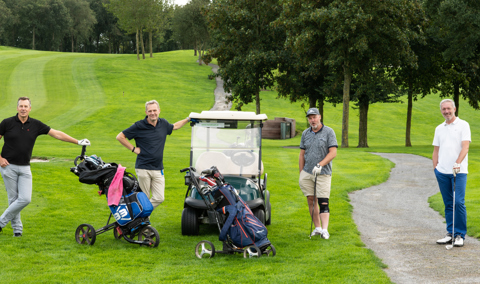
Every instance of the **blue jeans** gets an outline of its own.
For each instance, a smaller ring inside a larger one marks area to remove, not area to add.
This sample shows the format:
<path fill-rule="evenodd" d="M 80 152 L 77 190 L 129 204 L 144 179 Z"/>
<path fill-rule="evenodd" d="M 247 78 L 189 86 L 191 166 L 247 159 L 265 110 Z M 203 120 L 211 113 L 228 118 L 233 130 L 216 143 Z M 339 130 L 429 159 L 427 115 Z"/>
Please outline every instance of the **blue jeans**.
<path fill-rule="evenodd" d="M 0 217 L 0 227 L 5 227 L 10 221 L 14 233 L 22 233 L 23 227 L 20 217 L 20 211 L 24 208 L 31 202 L 32 192 L 32 175 L 30 170 L 30 166 L 21 166 L 11 164 L 5 167 L 0 167 L 0 171 L 4 182 L 8 197 L 8 207 Z"/>
<path fill-rule="evenodd" d="M 464 239 L 467 232 L 467 215 L 465 203 L 465 194 L 467 178 L 467 174 L 457 173 L 455 180 L 455 226 L 454 230 L 455 232 L 454 237 L 459 235 Z M 435 169 L 435 173 L 440 190 L 442 195 L 445 208 L 446 228 L 448 233 L 452 234 L 453 218 L 453 195 L 454 179 L 453 174 L 445 174 L 441 173 Z"/>

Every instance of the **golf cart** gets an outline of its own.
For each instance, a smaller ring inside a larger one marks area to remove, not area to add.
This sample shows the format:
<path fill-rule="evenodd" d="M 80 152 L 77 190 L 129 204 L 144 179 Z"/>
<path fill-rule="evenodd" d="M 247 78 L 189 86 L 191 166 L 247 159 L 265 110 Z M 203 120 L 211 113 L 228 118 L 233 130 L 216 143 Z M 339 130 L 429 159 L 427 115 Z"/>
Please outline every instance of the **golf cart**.
<path fill-rule="evenodd" d="M 215 214 L 210 211 L 198 191 L 209 184 L 202 184 L 200 189 L 196 188 L 191 179 L 191 175 L 201 175 L 201 172 L 212 167 L 216 166 L 227 182 L 235 188 L 240 196 L 247 204 L 257 218 L 266 225 L 271 224 L 271 213 L 270 194 L 267 188 L 267 174 L 263 172 L 261 142 L 263 121 L 267 120 L 267 116 L 263 114 L 258 115 L 253 112 L 223 111 L 202 111 L 202 113 L 190 113 L 192 132 L 191 137 L 190 168 L 194 169 L 195 173 L 186 172 L 184 184 L 188 186 L 184 203 L 184 208 L 182 214 L 182 235 L 199 235 L 199 224 L 216 225 Z"/>

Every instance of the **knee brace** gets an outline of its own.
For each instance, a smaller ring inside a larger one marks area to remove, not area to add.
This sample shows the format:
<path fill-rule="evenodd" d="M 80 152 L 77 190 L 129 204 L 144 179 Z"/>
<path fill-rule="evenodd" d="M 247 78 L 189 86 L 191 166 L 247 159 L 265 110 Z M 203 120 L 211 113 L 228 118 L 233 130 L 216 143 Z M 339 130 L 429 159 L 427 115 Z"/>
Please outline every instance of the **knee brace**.
<path fill-rule="evenodd" d="M 318 202 L 320 209 L 320 214 L 323 213 L 329 213 L 329 199 L 327 198 L 318 198 Z"/>

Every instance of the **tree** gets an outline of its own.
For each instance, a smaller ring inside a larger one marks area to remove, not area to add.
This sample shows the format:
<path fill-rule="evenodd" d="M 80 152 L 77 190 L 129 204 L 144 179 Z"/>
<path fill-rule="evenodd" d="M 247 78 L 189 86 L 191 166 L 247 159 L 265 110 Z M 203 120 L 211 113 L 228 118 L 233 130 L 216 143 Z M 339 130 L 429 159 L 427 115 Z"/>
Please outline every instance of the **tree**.
<path fill-rule="evenodd" d="M 11 13 L 10 9 L 9 9 L 3 0 L 0 0 L 0 40 L 2 39 L 2 35 L 4 32 L 4 28 L 6 24 L 11 17 L 12 16 Z"/>
<path fill-rule="evenodd" d="M 163 37 L 170 26 L 170 21 L 173 16 L 173 5 L 167 0 L 155 0 L 147 3 L 148 6 L 146 7 L 147 15 L 145 15 L 146 20 L 145 29 L 149 35 L 149 47 L 150 57 L 153 57 L 153 35 L 155 34 L 162 41 Z"/>
<path fill-rule="evenodd" d="M 306 24 L 304 27 L 305 33 L 297 29 L 292 40 L 298 46 L 304 46 L 316 36 L 321 43 L 320 47 L 328 49 L 326 56 L 322 60 L 328 65 L 336 70 L 341 70 L 343 77 L 343 106 L 342 129 L 342 147 L 348 147 L 348 134 L 350 91 L 352 79 L 355 74 L 366 73 L 376 67 L 397 66 L 403 61 L 415 67 L 415 56 L 409 45 L 409 41 L 420 35 L 421 30 L 412 30 L 411 23 L 416 21 L 419 5 L 416 1 L 380 0 L 363 0 L 355 1 L 335 0 L 301 1 L 300 7 L 301 13 L 297 16 L 299 21 Z M 285 14 L 290 17 L 297 17 L 296 15 L 288 15 L 290 8 L 300 4 L 294 0 L 283 0 Z M 286 30 L 288 35 L 290 30 Z"/>
<path fill-rule="evenodd" d="M 173 21 L 173 27 L 175 35 L 175 39 L 181 42 L 182 46 L 193 46 L 195 54 L 196 56 L 199 51 L 199 64 L 201 65 L 203 61 L 202 57 L 203 57 L 206 47 L 210 40 L 210 35 L 208 29 L 208 25 L 206 17 L 203 11 L 211 2 L 208 0 L 193 0 L 182 7 L 176 7 L 175 14 Z"/>
<path fill-rule="evenodd" d="M 72 23 L 72 19 L 69 13 L 62 0 L 47 0 L 44 18 L 43 23 L 44 29 L 43 33 L 44 45 L 44 50 L 59 50 L 60 45 L 62 40 L 67 32 Z"/>
<path fill-rule="evenodd" d="M 44 16 L 47 10 L 46 5 L 47 5 L 46 0 L 23 0 L 19 5 L 20 9 L 19 10 L 19 15 L 20 21 L 24 24 L 24 28 L 26 28 L 31 35 L 31 48 L 35 51 L 35 41 L 37 34 L 37 29 L 41 28 L 44 20 Z"/>
<path fill-rule="evenodd" d="M 427 0 L 424 5 L 428 15 L 433 23 L 430 27 L 429 31 L 436 39 L 442 53 L 443 76 L 439 89 L 443 98 L 452 95 L 457 108 L 456 115 L 458 115 L 460 107 L 460 96 L 468 100 L 469 104 L 476 109 L 479 109 L 480 91 L 480 25 L 480 2 L 472 0 Z"/>
<path fill-rule="evenodd" d="M 96 21 L 95 16 L 93 12 L 90 8 L 89 3 L 85 0 L 64 0 L 72 20 L 69 28 L 69 32 L 71 39 L 72 48 L 71 52 L 75 52 L 75 40 L 82 39 L 86 40 L 91 32 Z"/>
<path fill-rule="evenodd" d="M 219 66 L 218 73 L 214 76 L 219 76 L 223 79 L 225 91 L 232 93 L 233 99 L 237 104 L 237 109 L 241 109 L 242 105 L 256 101 L 256 112 L 260 114 L 260 90 L 273 87 L 275 80 L 273 70 L 277 69 L 279 58 L 279 51 L 283 49 L 285 34 L 283 28 L 271 24 L 279 15 L 281 11 L 281 6 L 276 0 L 248 0 L 244 1 L 226 0 L 215 0 L 205 9 L 214 45 L 207 55 L 217 59 Z"/>

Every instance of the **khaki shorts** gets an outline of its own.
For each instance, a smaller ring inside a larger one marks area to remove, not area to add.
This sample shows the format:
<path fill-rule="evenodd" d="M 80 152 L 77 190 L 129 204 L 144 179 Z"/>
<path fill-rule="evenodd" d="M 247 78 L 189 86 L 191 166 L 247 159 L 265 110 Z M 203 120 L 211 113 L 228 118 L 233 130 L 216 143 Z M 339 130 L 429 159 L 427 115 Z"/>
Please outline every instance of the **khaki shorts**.
<path fill-rule="evenodd" d="M 331 184 L 331 175 L 318 175 L 317 178 L 316 194 L 317 198 L 330 198 Z M 306 196 L 314 196 L 314 190 L 315 176 L 306 172 L 302 170 L 300 174 L 299 181 L 299 185 L 305 197 Z"/>

